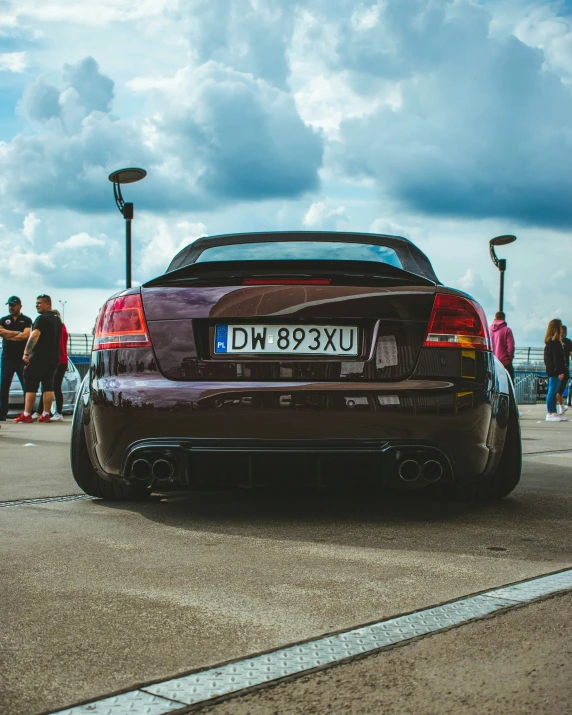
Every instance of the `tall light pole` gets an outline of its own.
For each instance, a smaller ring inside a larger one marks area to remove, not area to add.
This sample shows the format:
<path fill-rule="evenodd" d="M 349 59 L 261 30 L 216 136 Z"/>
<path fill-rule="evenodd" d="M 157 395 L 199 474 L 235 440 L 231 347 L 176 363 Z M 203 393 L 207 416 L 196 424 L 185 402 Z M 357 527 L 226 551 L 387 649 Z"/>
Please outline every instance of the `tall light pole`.
<path fill-rule="evenodd" d="M 125 220 L 126 230 L 126 288 L 131 288 L 132 283 L 131 250 L 131 224 L 134 214 L 134 210 L 133 203 L 126 203 L 123 198 L 121 192 L 121 184 L 130 184 L 144 179 L 147 174 L 145 170 L 140 168 L 126 168 L 112 172 L 109 176 L 109 180 L 113 183 L 114 197 L 118 208 Z"/>
<path fill-rule="evenodd" d="M 65 306 L 67 303 L 67 301 L 65 300 L 59 300 L 58 302 L 60 303 L 62 310 L 61 309 L 62 315 L 62 323 L 65 323 Z"/>
<path fill-rule="evenodd" d="M 504 279 L 507 263 L 506 259 L 499 259 L 495 252 L 495 246 L 500 246 L 509 244 L 517 240 L 515 235 L 502 235 L 494 238 L 489 241 L 489 246 L 491 258 L 493 262 L 500 272 L 499 306 L 499 311 L 503 312 L 504 296 Z"/>

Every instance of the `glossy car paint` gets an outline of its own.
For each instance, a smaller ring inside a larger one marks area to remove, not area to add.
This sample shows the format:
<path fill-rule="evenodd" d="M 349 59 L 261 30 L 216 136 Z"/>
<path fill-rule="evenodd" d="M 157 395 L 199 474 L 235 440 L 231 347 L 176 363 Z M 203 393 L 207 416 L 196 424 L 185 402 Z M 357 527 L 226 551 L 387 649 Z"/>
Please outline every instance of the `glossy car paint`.
<path fill-rule="evenodd" d="M 267 465 L 266 476 L 274 474 L 276 452 L 286 465 L 291 454 L 313 468 L 319 482 L 347 458 L 344 476 L 358 483 L 366 471 L 371 479 L 390 484 L 399 450 L 420 449 L 441 454 L 449 480 L 472 480 L 495 470 L 500 459 L 506 434 L 511 388 L 506 372 L 489 351 L 423 347 L 436 292 L 471 297 L 440 285 L 425 256 L 407 241 L 402 255 L 423 271 L 423 277 L 404 276 L 402 285 L 390 276 L 385 280 L 332 281 L 332 285 L 243 285 L 241 280 L 219 280 L 210 285 L 188 282 L 184 272 L 189 252 L 186 248 L 172 261 L 173 272 L 125 293 L 140 293 L 153 347 L 95 351 L 81 397 L 85 404 L 84 428 L 90 459 L 101 477 L 130 482 L 132 461 L 147 450 L 167 450 L 176 464 L 175 487 L 190 487 L 215 485 L 219 469 L 232 472 L 235 462 L 247 467 L 249 486 L 258 483 L 252 474 L 250 454 Z M 235 359 L 214 355 L 214 330 L 216 323 L 358 324 L 363 337 L 358 358 L 344 359 L 289 356 L 241 356 Z M 386 364 L 377 349 L 381 340 L 395 341 L 397 364 Z M 213 239 L 200 239 L 189 253 L 211 244 Z M 380 464 L 359 459 L 383 454 Z M 226 244 L 242 237 L 221 237 Z M 347 240 L 362 241 L 364 236 L 357 235 Z M 207 477 L 198 476 L 202 464 Z M 400 239 L 392 239 L 398 251 Z M 230 456 L 224 464 L 216 459 Z"/>

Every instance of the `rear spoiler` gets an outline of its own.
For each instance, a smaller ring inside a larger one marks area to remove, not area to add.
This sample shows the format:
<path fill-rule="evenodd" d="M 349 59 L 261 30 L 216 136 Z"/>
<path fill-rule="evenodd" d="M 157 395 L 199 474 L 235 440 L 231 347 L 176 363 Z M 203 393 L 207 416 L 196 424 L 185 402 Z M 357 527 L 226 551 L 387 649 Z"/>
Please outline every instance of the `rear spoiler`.
<path fill-rule="evenodd" d="M 208 285 L 217 284 L 222 285 L 255 278 L 278 279 L 294 278 L 301 279 L 330 278 L 332 285 L 346 285 L 366 282 L 373 285 L 407 285 L 436 287 L 436 283 L 423 276 L 386 264 L 377 262 L 328 260 L 295 260 L 293 261 L 255 261 L 201 262 L 182 267 L 166 273 L 143 284 L 143 288 L 177 285 Z"/>

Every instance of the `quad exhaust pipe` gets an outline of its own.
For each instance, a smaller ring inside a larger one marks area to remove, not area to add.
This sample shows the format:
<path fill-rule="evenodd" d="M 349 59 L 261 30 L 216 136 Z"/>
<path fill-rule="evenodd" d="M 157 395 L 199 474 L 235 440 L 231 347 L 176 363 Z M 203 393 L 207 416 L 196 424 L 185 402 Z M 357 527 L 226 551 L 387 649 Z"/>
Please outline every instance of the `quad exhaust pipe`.
<path fill-rule="evenodd" d="M 407 483 L 412 483 L 421 478 L 430 483 L 434 483 L 440 480 L 443 475 L 443 466 L 439 461 L 431 459 L 421 462 L 415 459 L 409 458 L 401 461 L 398 467 L 398 474 L 401 480 Z"/>
<path fill-rule="evenodd" d="M 135 479 L 145 481 L 152 477 L 160 481 L 168 480 L 173 477 L 175 470 L 173 463 L 167 459 L 163 458 L 156 459 L 152 461 L 144 458 L 138 458 L 132 463 L 131 470 L 131 476 Z"/>

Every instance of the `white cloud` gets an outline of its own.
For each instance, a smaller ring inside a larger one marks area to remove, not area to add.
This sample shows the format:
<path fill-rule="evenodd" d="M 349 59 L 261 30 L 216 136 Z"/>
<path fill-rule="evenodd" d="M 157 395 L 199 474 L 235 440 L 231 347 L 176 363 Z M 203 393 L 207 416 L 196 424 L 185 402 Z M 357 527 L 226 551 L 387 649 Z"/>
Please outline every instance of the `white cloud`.
<path fill-rule="evenodd" d="M 327 230 L 347 230 L 351 224 L 351 220 L 348 214 L 345 206 L 335 206 L 330 202 L 326 200 L 320 200 L 312 204 L 304 217 L 303 222 L 304 226 L 310 229 Z"/>
<path fill-rule="evenodd" d="M 47 2 L 38 2 L 34 0 L 15 0 L 7 4 L 11 9 L 13 13 L 26 17 L 29 21 L 37 21 L 53 23 L 75 23 L 97 27 L 106 25 L 113 22 L 132 22 L 144 19 L 151 19 L 176 6 L 175 0 L 139 0 L 135 3 L 126 3 L 119 0 L 82 0 L 81 4 L 74 0 L 51 0 Z"/>
<path fill-rule="evenodd" d="M 7 53 L 0 53 L 0 71 L 8 71 L 16 73 L 21 73 L 25 71 L 27 66 L 27 52 L 9 52 Z"/>
<path fill-rule="evenodd" d="M 201 236 L 208 235 L 206 225 L 201 222 L 191 222 L 184 219 L 173 224 L 164 220 L 149 219 L 147 230 L 150 231 L 151 238 L 145 242 L 139 267 L 142 278 L 150 278 L 165 271 L 172 258 L 184 247 Z"/>
<path fill-rule="evenodd" d="M 96 246 L 105 246 L 105 240 L 91 236 L 84 232 L 73 235 L 63 241 L 55 242 L 55 248 L 60 249 L 79 249 Z"/>
<path fill-rule="evenodd" d="M 41 223 L 40 219 L 32 212 L 29 212 L 24 218 L 23 224 L 22 233 L 29 242 L 33 244 L 34 242 L 35 234 L 37 229 Z"/>

